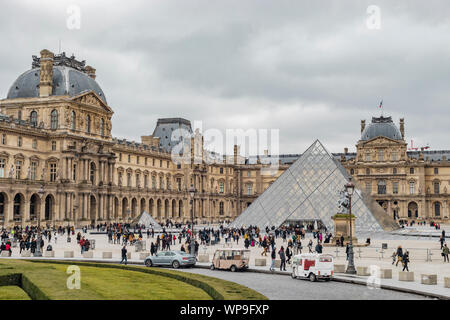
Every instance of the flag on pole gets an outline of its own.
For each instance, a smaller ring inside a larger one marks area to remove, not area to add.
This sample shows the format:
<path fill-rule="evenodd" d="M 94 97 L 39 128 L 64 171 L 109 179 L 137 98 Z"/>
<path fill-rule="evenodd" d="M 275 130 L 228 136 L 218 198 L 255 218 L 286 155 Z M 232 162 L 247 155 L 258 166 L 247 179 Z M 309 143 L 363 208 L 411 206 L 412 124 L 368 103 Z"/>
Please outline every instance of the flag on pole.
<path fill-rule="evenodd" d="M 379 108 L 381 109 L 382 108 L 383 100 L 380 102 Z"/>

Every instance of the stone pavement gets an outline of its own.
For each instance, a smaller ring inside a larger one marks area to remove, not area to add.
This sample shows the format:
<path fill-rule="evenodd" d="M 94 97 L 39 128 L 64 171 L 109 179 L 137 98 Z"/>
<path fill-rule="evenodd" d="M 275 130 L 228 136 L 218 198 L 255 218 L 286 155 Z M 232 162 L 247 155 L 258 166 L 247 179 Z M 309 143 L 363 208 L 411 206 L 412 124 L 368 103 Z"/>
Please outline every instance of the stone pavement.
<path fill-rule="evenodd" d="M 398 236 L 387 240 L 371 238 L 371 243 L 370 247 L 355 248 L 355 266 L 369 266 L 374 265 L 384 268 L 392 268 L 393 280 L 381 279 L 382 284 L 399 286 L 406 289 L 416 288 L 426 292 L 432 292 L 446 296 L 450 296 L 450 289 L 444 287 L 444 277 L 450 277 L 450 263 L 444 263 L 440 253 L 440 244 L 438 238 L 429 238 L 405 237 Z M 88 232 L 85 237 L 96 242 L 94 251 L 92 249 L 93 257 L 84 260 L 119 262 L 121 255 L 121 245 L 108 243 L 106 234 L 92 234 Z M 398 273 L 401 269 L 400 265 L 396 267 L 392 265 L 391 253 L 401 244 L 403 248 L 409 250 L 411 262 L 408 269 L 414 272 L 415 280 L 411 282 L 398 281 Z M 75 236 L 71 236 L 72 241 L 68 243 L 65 237 L 58 236 L 56 243 L 53 237 L 51 243 L 55 252 L 54 259 L 63 259 L 65 251 L 73 251 L 73 259 L 80 260 L 84 259 L 81 254 L 80 247 L 76 242 Z M 258 270 L 268 270 L 270 263 L 270 253 L 265 257 L 261 257 L 262 248 L 256 247 L 251 247 L 250 268 Z M 200 246 L 199 255 L 207 254 L 210 260 L 215 250 L 224 246 L 243 247 L 243 239 L 240 239 L 238 244 L 234 243 L 225 244 L 223 238 L 221 243 L 213 246 Z M 345 247 L 323 247 L 324 253 L 332 254 L 335 258 L 335 264 L 346 264 Z M 437 285 L 420 285 L 420 274 L 437 274 Z M 130 253 L 129 263 L 144 263 L 141 254 L 135 251 L 135 246 L 127 246 Z M 267 267 L 255 267 L 255 258 L 265 258 Z M 309 234 L 302 242 L 303 246 L 303 252 L 308 252 L 307 243 L 313 237 Z M 155 238 L 148 239 L 144 232 L 144 240 L 146 244 L 146 251 L 149 252 L 150 244 Z M 287 243 L 278 238 L 276 242 L 277 251 L 282 246 L 286 247 Z M 103 252 L 112 252 L 112 259 L 106 259 L 102 258 Z M 19 258 L 19 247 L 13 249 L 13 258 Z M 171 247 L 172 250 L 179 250 L 180 246 L 177 239 L 177 244 Z M 387 250 L 381 250 L 381 243 L 385 243 L 389 246 Z M 352 280 L 366 281 L 366 278 L 356 277 Z M 365 239 L 360 239 L 359 242 L 365 242 Z"/>

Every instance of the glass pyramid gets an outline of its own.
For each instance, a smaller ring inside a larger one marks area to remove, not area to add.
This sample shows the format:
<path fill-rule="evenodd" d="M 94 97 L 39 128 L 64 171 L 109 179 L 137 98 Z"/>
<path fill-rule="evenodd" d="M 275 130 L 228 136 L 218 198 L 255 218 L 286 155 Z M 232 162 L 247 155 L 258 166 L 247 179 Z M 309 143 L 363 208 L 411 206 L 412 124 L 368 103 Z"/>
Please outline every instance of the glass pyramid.
<path fill-rule="evenodd" d="M 326 226 L 327 230 L 333 232 L 334 226 L 332 216 L 339 212 L 338 206 L 339 194 L 344 188 L 349 179 L 347 172 L 342 166 L 324 147 L 319 140 L 316 140 L 299 158 L 237 218 L 228 227 L 257 226 L 262 230 L 268 227 L 279 227 L 287 221 L 319 221 Z M 355 223 L 356 231 L 365 233 L 382 232 L 383 228 L 363 201 L 361 192 L 356 188 L 352 198 L 352 212 L 356 217 Z"/>

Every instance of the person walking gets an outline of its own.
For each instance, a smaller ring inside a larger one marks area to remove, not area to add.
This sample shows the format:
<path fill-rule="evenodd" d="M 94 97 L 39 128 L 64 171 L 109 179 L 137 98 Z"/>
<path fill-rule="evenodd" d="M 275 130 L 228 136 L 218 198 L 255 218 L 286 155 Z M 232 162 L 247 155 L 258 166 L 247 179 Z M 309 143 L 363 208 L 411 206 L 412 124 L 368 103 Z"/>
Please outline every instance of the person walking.
<path fill-rule="evenodd" d="M 398 263 L 401 262 L 402 262 L 403 256 L 403 251 L 401 246 L 398 246 L 397 251 L 397 259 L 396 266 L 398 266 Z"/>
<path fill-rule="evenodd" d="M 308 244 L 309 253 L 313 253 L 312 249 L 313 243 L 311 239 Z"/>
<path fill-rule="evenodd" d="M 286 257 L 287 257 L 286 261 L 289 265 L 291 263 L 292 251 L 289 246 L 286 249 Z"/>
<path fill-rule="evenodd" d="M 284 251 L 284 247 L 282 245 L 278 253 L 280 257 L 281 262 L 280 265 L 280 271 L 286 271 L 286 256 Z"/>
<path fill-rule="evenodd" d="M 127 251 L 126 246 L 125 244 L 121 250 L 122 258 L 122 259 L 120 263 L 121 265 L 125 260 L 125 265 L 127 265 Z"/>
<path fill-rule="evenodd" d="M 276 251 L 274 250 L 272 250 L 271 255 L 271 260 L 272 258 L 270 269 L 270 271 L 272 271 L 273 273 L 274 269 L 275 262 L 276 256 Z"/>
<path fill-rule="evenodd" d="M 409 272 L 408 266 L 409 260 L 409 252 L 407 251 L 406 250 L 402 258 L 403 262 L 403 270 L 401 271 L 405 271 L 405 269 Z"/>
<path fill-rule="evenodd" d="M 446 245 L 448 244 L 444 244 L 443 248 L 442 249 L 442 255 L 444 258 L 444 262 L 449 262 L 449 256 L 450 250 L 448 246 Z"/>

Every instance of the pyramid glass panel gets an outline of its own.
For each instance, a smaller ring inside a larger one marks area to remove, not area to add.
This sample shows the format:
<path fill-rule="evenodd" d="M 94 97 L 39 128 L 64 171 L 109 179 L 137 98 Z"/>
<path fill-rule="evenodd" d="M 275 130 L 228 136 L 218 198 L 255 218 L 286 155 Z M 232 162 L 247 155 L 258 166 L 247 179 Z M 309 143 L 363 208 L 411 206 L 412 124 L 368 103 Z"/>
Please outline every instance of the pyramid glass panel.
<path fill-rule="evenodd" d="M 287 222 L 320 221 L 329 231 L 333 231 L 334 227 L 332 216 L 339 212 L 338 203 L 340 193 L 349 179 L 346 171 L 323 146 L 317 139 L 298 159 L 237 218 L 231 223 L 229 227 L 240 227 L 257 226 L 262 229 L 280 226 Z M 357 232 L 382 232 L 383 228 L 375 218 L 364 202 L 359 191 L 355 190 L 352 199 L 352 212 L 356 217 L 355 223 Z"/>

